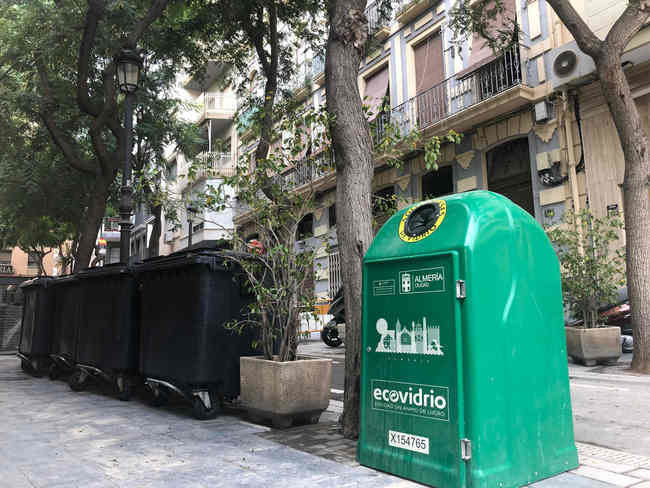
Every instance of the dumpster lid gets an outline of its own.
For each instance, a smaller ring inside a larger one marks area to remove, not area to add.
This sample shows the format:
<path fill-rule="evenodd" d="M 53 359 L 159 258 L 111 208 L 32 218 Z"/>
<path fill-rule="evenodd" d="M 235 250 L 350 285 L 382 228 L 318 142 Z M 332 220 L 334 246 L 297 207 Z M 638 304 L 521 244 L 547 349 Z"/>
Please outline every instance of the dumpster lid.
<path fill-rule="evenodd" d="M 98 267 L 93 267 L 84 269 L 78 272 L 78 277 L 83 279 L 104 276 L 111 276 L 121 274 L 133 274 L 135 271 L 133 267 L 122 263 L 113 263 Z"/>
<path fill-rule="evenodd" d="M 69 274 L 67 275 L 62 275 L 55 278 L 51 279 L 50 285 L 55 285 L 68 283 L 77 281 L 79 279 L 78 278 L 77 274 Z"/>
<path fill-rule="evenodd" d="M 19 288 L 26 288 L 34 286 L 41 286 L 45 287 L 49 285 L 53 280 L 53 278 L 48 276 L 41 276 L 22 282 L 19 286 Z"/>
<path fill-rule="evenodd" d="M 160 256 L 147 259 L 141 263 L 136 265 L 137 272 L 145 272 L 179 267 L 196 264 L 209 266 L 213 271 L 226 269 L 224 262 L 227 260 L 228 256 L 236 256 L 243 258 L 251 259 L 255 257 L 246 253 L 240 253 L 232 251 L 228 251 L 211 249 L 194 249 L 188 250 L 178 251 L 167 256 Z"/>

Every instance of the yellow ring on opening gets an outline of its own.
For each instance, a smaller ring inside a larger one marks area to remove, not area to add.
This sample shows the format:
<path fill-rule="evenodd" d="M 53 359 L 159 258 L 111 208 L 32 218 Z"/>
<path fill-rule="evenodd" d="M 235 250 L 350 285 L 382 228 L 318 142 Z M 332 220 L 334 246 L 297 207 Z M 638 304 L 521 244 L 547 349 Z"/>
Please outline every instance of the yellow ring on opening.
<path fill-rule="evenodd" d="M 408 209 L 404 214 L 400 222 L 398 231 L 400 239 L 410 243 L 417 242 L 427 237 L 437 230 L 445 218 L 446 212 L 446 202 L 443 200 L 428 200 L 415 205 Z M 425 232 L 416 236 L 408 236 L 405 231 L 406 221 L 412 212 L 423 205 L 433 203 L 431 202 L 439 204 L 440 213 L 435 223 Z"/>

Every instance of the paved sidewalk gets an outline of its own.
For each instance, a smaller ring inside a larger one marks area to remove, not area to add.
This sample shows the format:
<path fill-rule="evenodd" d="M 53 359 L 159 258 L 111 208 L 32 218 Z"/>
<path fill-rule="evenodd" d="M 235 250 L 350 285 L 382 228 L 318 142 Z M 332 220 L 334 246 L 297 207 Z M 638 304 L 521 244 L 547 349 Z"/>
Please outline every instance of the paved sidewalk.
<path fill-rule="evenodd" d="M 191 418 L 188 410 L 181 404 L 162 409 L 153 409 L 137 398 L 130 402 L 121 402 L 97 390 L 73 393 L 64 382 L 33 378 L 23 374 L 15 357 L 0 357 L 0 486 L 13 488 L 176 487 L 308 487 L 347 488 L 351 487 L 408 488 L 420 485 L 360 466 L 354 459 L 355 443 L 342 438 L 335 422 L 341 404 L 335 404 L 323 415 L 321 424 L 276 431 L 266 426 L 251 424 L 236 414 L 224 415 L 212 421 L 200 422 Z M 650 478 L 650 459 L 579 444 L 582 466 L 577 470 L 534 484 L 535 488 L 594 488 L 620 487 L 650 488 Z"/>

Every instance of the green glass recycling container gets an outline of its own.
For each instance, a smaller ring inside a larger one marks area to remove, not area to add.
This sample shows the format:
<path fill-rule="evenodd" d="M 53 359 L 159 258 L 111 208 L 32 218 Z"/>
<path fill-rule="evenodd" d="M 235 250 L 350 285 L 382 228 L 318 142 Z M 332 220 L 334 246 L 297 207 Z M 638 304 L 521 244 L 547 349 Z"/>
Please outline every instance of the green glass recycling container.
<path fill-rule="evenodd" d="M 382 227 L 364 258 L 361 399 L 361 420 L 358 453 L 359 463 L 436 487 L 508 488 L 522 486 L 576 467 L 578 463 L 573 434 L 559 262 L 542 228 L 528 213 L 504 197 L 487 191 L 475 191 L 417 203 L 397 213 Z"/>

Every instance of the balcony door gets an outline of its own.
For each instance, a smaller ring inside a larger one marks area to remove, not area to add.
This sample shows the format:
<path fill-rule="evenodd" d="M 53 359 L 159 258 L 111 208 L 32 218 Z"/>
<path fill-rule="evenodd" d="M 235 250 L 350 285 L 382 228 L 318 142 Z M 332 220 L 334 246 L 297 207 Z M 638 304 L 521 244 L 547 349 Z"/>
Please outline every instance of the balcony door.
<path fill-rule="evenodd" d="M 441 35 L 438 31 L 414 47 L 414 54 L 416 82 L 416 96 L 417 126 L 423 128 L 433 124 L 447 116 L 448 110 L 446 87 L 444 83 L 444 67 L 443 48 Z"/>
<path fill-rule="evenodd" d="M 389 78 L 388 63 L 385 66 L 366 78 L 365 77 L 364 104 L 369 105 L 369 121 L 375 121 L 374 143 L 378 143 L 383 136 L 385 129 L 385 124 L 389 121 L 390 111 L 390 99 Z"/>
<path fill-rule="evenodd" d="M 526 137 L 506 142 L 488 151 L 486 155 L 488 178 L 488 190 L 504 195 L 529 213 L 534 217 L 534 201 L 532 185 L 531 166 L 528 141 Z"/>

